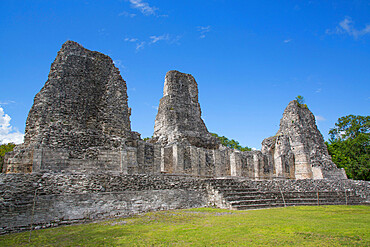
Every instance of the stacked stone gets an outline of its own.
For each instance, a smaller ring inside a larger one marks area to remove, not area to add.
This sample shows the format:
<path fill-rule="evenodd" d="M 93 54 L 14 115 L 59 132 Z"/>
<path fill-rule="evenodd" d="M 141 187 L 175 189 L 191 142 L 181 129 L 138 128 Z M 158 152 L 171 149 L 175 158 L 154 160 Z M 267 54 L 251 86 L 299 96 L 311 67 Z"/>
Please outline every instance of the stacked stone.
<path fill-rule="evenodd" d="M 34 173 L 30 174 L 0 174 L 0 234 L 19 231 L 28 231 L 31 225 L 37 229 L 67 224 L 90 221 L 114 217 L 121 217 L 151 211 L 185 208 L 202 207 L 209 205 L 222 207 L 226 200 L 220 196 L 222 192 L 240 194 L 253 191 L 257 203 L 269 192 L 277 192 L 275 200 L 283 193 L 289 192 L 316 193 L 317 191 L 342 192 L 362 198 L 359 203 L 369 204 L 370 182 L 365 181 L 343 180 L 339 181 L 327 180 L 280 180 L 254 181 L 250 179 L 205 179 L 189 176 L 157 175 L 130 175 L 106 173 L 77 174 L 63 173 Z"/>
<path fill-rule="evenodd" d="M 67 41 L 63 45 L 51 67 L 48 79 L 41 91 L 35 96 L 34 103 L 29 113 L 26 124 L 24 144 L 19 147 L 9 156 L 8 163 L 12 163 L 19 167 L 12 172 L 31 170 L 34 149 L 44 148 L 67 151 L 70 158 L 81 159 L 96 159 L 98 154 L 99 150 L 109 150 L 120 149 L 128 143 L 132 145 L 139 137 L 138 133 L 132 132 L 130 124 L 130 109 L 127 102 L 127 87 L 118 70 L 115 66 L 111 58 L 99 52 L 91 51 L 72 41 Z M 22 167 L 24 163 L 26 168 Z"/>
<path fill-rule="evenodd" d="M 126 83 L 120 75 L 119 70 L 115 67 L 111 58 L 101 53 L 88 50 L 77 43 L 72 41 L 67 41 L 62 47 L 51 67 L 48 79 L 45 85 L 35 97 L 34 102 L 27 118 L 24 145 L 40 144 L 44 146 L 71 149 L 85 149 L 91 147 L 118 147 L 123 139 L 132 137 L 130 122 L 130 109 L 128 108 Z"/>
<path fill-rule="evenodd" d="M 173 70 L 166 74 L 163 97 L 160 101 L 153 137 L 150 143 L 142 141 L 138 133 L 131 131 L 130 120 L 130 109 L 127 103 L 127 85 L 120 75 L 111 58 L 98 52 L 91 51 L 72 41 L 67 41 L 62 47 L 52 65 L 47 82 L 40 92 L 36 95 L 26 123 L 25 142 L 5 157 L 5 173 L 40 171 L 99 172 L 103 171 L 120 172 L 127 174 L 156 174 L 161 172 L 172 174 L 190 174 L 194 176 L 233 176 L 257 179 L 286 178 L 293 179 L 316 178 L 345 178 L 345 172 L 337 168 L 330 158 L 322 136 L 317 128 L 313 114 L 304 106 L 299 105 L 296 101 L 290 102 L 284 113 L 280 123 L 280 129 L 276 136 L 265 139 L 262 144 L 262 151 L 243 152 L 222 147 L 219 140 L 209 133 L 201 117 L 201 109 L 198 100 L 198 86 L 193 76 Z"/>
<path fill-rule="evenodd" d="M 153 138 L 153 142 L 161 143 L 164 146 L 177 143 L 210 149 L 218 149 L 220 143 L 218 139 L 212 136 L 208 131 L 201 117 L 201 112 L 200 105 L 198 101 L 198 87 L 196 81 L 192 75 L 173 70 L 166 73 L 163 97 L 160 101 L 158 112 L 156 117 Z"/>
<path fill-rule="evenodd" d="M 311 111 L 304 105 L 299 104 L 294 100 L 289 103 L 283 114 L 280 124 L 280 128 L 275 136 L 265 139 L 262 143 L 262 152 L 267 155 L 273 163 L 278 177 L 302 179 L 309 178 L 346 178 L 344 171 L 337 168 L 332 161 L 322 136 L 316 125 L 315 118 Z"/>

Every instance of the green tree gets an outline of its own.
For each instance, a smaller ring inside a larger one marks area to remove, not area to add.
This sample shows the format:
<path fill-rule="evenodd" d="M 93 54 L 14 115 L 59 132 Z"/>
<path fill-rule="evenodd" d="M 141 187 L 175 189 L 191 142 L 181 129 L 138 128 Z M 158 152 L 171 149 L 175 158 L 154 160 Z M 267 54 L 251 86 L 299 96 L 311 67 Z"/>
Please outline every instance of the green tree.
<path fill-rule="evenodd" d="M 5 153 L 12 151 L 13 151 L 13 150 L 15 146 L 15 144 L 11 143 L 7 143 L 9 144 L 4 144 L 0 145 L 0 173 L 2 172 L 3 168 L 4 161 L 4 157 Z"/>
<path fill-rule="evenodd" d="M 348 177 L 353 179 L 370 180 L 370 116 L 361 116 L 349 115 L 344 117 L 339 118 L 334 128 L 329 131 L 330 140 L 326 143 L 329 153 L 332 157 L 333 162 L 337 164 L 337 167 L 344 168 Z"/>
<path fill-rule="evenodd" d="M 243 147 L 238 143 L 240 142 L 236 141 L 233 139 L 230 140 L 224 136 L 218 136 L 217 134 L 213 133 L 211 133 L 212 135 L 216 137 L 220 140 L 221 144 L 227 147 L 235 149 L 242 151 L 251 151 L 252 149 L 248 147 Z"/>
<path fill-rule="evenodd" d="M 145 137 L 144 139 L 143 137 L 143 141 L 148 141 L 153 137 Z"/>
<path fill-rule="evenodd" d="M 299 107 L 304 108 L 308 108 L 306 104 L 304 104 L 305 100 L 303 96 L 299 95 L 295 98 L 295 99 Z"/>

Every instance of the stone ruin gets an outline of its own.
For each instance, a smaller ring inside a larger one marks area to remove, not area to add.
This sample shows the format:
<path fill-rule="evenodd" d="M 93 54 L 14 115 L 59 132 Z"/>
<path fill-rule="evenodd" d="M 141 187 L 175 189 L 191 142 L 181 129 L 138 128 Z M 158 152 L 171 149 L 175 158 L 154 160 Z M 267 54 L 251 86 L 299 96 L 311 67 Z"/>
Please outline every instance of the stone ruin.
<path fill-rule="evenodd" d="M 177 143 L 208 149 L 219 149 L 220 141 L 209 133 L 201 117 L 201 109 L 198 100 L 198 86 L 193 76 L 189 74 L 185 74 L 177 71 L 169 71 L 166 75 L 165 79 L 163 97 L 160 102 L 155 122 L 153 138 L 152 142 L 159 143 L 163 146 L 173 145 Z"/>
<path fill-rule="evenodd" d="M 315 121 L 315 117 L 306 105 L 301 105 L 295 100 L 289 103 L 283 114 L 280 124 L 280 128 L 275 136 L 267 138 L 262 142 L 262 152 L 274 165 L 276 177 L 303 179 L 318 179 L 327 178 L 331 179 L 340 178 L 347 178 L 344 169 L 338 169 L 332 161 L 325 144 L 323 137 L 317 127 Z"/>
<path fill-rule="evenodd" d="M 27 119 L 24 143 L 16 147 L 14 151 L 5 156 L 4 173 L 33 172 L 120 172 L 124 174 L 170 174 L 215 177 L 240 177 L 252 179 L 346 179 L 344 169 L 338 169 L 332 161 L 325 146 L 323 137 L 317 128 L 313 114 L 305 107 L 301 106 L 295 101 L 290 102 L 283 115 L 278 133 L 273 137 L 263 140 L 261 151 L 247 151 L 243 152 L 222 146 L 219 140 L 209 133 L 201 117 L 201 111 L 198 99 L 198 86 L 193 76 L 176 71 L 170 71 L 166 74 L 163 94 L 155 121 L 153 138 L 146 142 L 141 139 L 139 133 L 131 131 L 130 118 L 131 110 L 128 106 L 126 84 L 111 58 L 98 52 L 87 50 L 74 41 L 67 41 L 62 47 L 52 65 L 47 82 L 35 98 Z"/>
<path fill-rule="evenodd" d="M 348 205 L 369 204 L 370 182 L 347 180 L 344 171 L 336 167 L 329 156 L 322 136 L 316 126 L 313 114 L 295 101 L 290 102 L 283 115 L 277 134 L 262 141 L 262 151 L 251 151 L 243 152 L 222 146 L 219 141 L 209 133 L 201 117 L 197 84 L 193 76 L 175 71 L 167 72 L 163 97 L 160 101 L 153 137 L 147 142 L 141 139 L 139 133 L 131 131 L 130 118 L 131 110 L 128 106 L 126 84 L 109 57 L 98 52 L 90 51 L 69 40 L 62 47 L 52 65 L 46 84 L 36 96 L 27 120 L 24 143 L 5 155 L 4 173 L 0 173 L 0 234 L 120 217 L 151 211 L 212 206 L 235 210 L 255 208 L 301 205 Z"/>

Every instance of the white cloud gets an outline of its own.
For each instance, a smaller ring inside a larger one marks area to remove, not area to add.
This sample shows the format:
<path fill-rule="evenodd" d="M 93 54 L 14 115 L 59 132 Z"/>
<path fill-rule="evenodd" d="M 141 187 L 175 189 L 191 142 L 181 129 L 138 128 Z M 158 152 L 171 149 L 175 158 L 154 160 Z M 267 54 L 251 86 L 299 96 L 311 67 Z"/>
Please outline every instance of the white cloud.
<path fill-rule="evenodd" d="M 24 134 L 23 134 L 16 130 L 10 125 L 11 117 L 7 114 L 5 114 L 4 110 L 0 105 L 0 144 L 4 144 L 12 142 L 16 144 L 19 144 L 23 142 L 23 140 Z"/>
<path fill-rule="evenodd" d="M 139 42 L 141 43 L 137 43 L 136 46 L 136 51 L 138 51 L 144 48 L 145 44 L 145 42 Z"/>
<path fill-rule="evenodd" d="M 181 35 L 173 36 L 169 34 L 164 34 L 159 36 L 155 35 L 150 36 L 148 40 L 147 38 L 146 41 L 142 41 L 136 38 L 125 38 L 124 41 L 126 42 L 135 43 L 136 45 L 136 50 L 137 52 L 143 49 L 147 46 L 150 46 L 159 42 L 160 41 L 165 41 L 169 44 L 180 44 L 179 41 L 182 37 Z"/>
<path fill-rule="evenodd" d="M 258 150 L 254 147 L 250 148 L 253 150 L 251 151 L 255 151 Z"/>
<path fill-rule="evenodd" d="M 17 103 L 14 101 L 8 100 L 10 101 L 0 101 L 0 105 L 5 105 Z"/>
<path fill-rule="evenodd" d="M 170 35 L 168 34 L 163 34 L 165 35 L 157 36 L 150 36 L 151 42 L 149 42 L 153 44 L 155 43 L 162 40 L 168 40 L 170 39 Z"/>
<path fill-rule="evenodd" d="M 326 121 L 326 120 L 323 116 L 317 115 L 315 117 L 316 121 Z"/>
<path fill-rule="evenodd" d="M 139 40 L 136 38 L 125 38 L 124 41 L 127 42 L 135 42 Z"/>
<path fill-rule="evenodd" d="M 134 38 L 128 38 L 128 37 L 124 39 L 125 42 L 134 43 L 136 44 L 136 49 L 137 53 L 138 51 L 143 49 L 146 43 L 146 42 L 138 40 L 140 39 Z"/>
<path fill-rule="evenodd" d="M 172 44 L 180 44 L 180 42 L 179 42 L 182 37 L 182 35 L 178 35 L 169 42 Z"/>
<path fill-rule="evenodd" d="M 287 43 L 289 43 L 293 40 L 291 39 L 286 39 L 282 42 Z"/>
<path fill-rule="evenodd" d="M 157 10 L 159 10 L 155 7 L 151 7 L 147 2 L 143 2 L 142 0 L 129 0 L 130 4 L 131 2 L 131 7 L 139 10 L 142 14 L 147 15 L 155 15 Z"/>
<path fill-rule="evenodd" d="M 206 37 L 206 33 L 210 32 L 211 31 L 211 27 L 209 26 L 198 26 L 197 29 L 200 33 L 200 38 L 202 39 Z"/>
<path fill-rule="evenodd" d="M 128 11 L 124 11 L 120 13 L 119 12 L 118 16 L 123 16 L 132 18 L 136 16 L 136 14 L 127 12 Z"/>
<path fill-rule="evenodd" d="M 317 93 L 321 93 L 322 89 L 323 88 L 319 88 L 314 92 Z"/>
<path fill-rule="evenodd" d="M 370 34 L 370 24 L 367 24 L 364 28 L 360 30 L 356 29 L 353 25 L 354 23 L 351 18 L 352 17 L 345 17 L 345 19 L 341 21 L 334 31 L 333 31 L 329 29 L 326 30 L 326 34 L 346 34 L 353 37 L 354 39 L 358 39 L 360 37 L 365 35 Z"/>

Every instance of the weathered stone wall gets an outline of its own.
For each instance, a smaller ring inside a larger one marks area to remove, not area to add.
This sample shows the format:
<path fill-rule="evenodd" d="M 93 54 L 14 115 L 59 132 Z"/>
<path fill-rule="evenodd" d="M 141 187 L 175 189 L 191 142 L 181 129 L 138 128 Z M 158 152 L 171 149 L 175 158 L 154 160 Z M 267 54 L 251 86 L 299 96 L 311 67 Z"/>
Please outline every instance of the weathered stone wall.
<path fill-rule="evenodd" d="M 5 169 L 9 173 L 17 173 L 17 167 L 24 167 L 25 163 L 29 164 L 28 170 L 23 172 L 38 172 L 42 171 L 47 172 L 98 172 L 122 172 L 126 174 L 157 174 L 161 172 L 160 164 L 161 160 L 161 148 L 159 144 L 152 144 L 139 140 L 129 146 L 124 146 L 114 149 L 106 149 L 102 148 L 94 151 L 94 158 L 87 158 L 83 159 L 70 157 L 70 149 L 64 149 L 50 148 L 42 146 L 31 148 L 19 155 L 14 155 L 14 152 L 8 153 L 5 157 L 5 163 L 12 164 Z"/>
<path fill-rule="evenodd" d="M 153 137 L 152 141 L 164 145 L 180 143 L 210 149 L 218 149 L 220 141 L 209 133 L 201 117 L 201 109 L 198 100 L 198 86 L 193 76 L 189 74 L 182 73 L 174 70 L 166 73 L 163 93 L 163 97 L 160 101 L 157 117 L 156 115 Z"/>
<path fill-rule="evenodd" d="M 244 177 L 252 179 L 270 179 L 275 177 L 273 167 L 266 157 L 259 151 L 252 151 L 242 152 L 228 148 L 210 149 L 183 144 L 177 144 L 162 146 L 157 143 L 155 144 L 142 141 L 137 141 L 134 147 L 125 146 L 115 150 L 108 150 L 100 149 L 96 151 L 94 159 L 85 159 L 71 158 L 69 155 L 69 150 L 43 147 L 35 148 L 27 154 L 33 154 L 29 158 L 28 162 L 31 166 L 30 171 L 37 172 L 83 172 L 87 173 L 114 172 L 121 172 L 125 174 L 158 174 L 162 173 L 169 174 L 201 176 L 212 177 L 224 177 L 229 176 Z M 7 163 L 13 164 L 20 163 L 21 165 L 23 160 L 8 154 L 5 158 Z M 7 172 L 12 172 L 15 166 L 9 166 Z"/>
<path fill-rule="evenodd" d="M 258 181 L 238 179 L 242 184 L 249 187 L 257 189 L 259 191 L 274 191 L 291 192 L 295 191 L 300 192 L 332 191 L 346 191 L 351 192 L 355 194 L 364 198 L 364 201 L 370 201 L 370 182 L 366 181 L 345 179 L 340 180 L 318 179 L 312 179 L 290 180 L 268 180 Z"/>
<path fill-rule="evenodd" d="M 119 138 L 131 138 L 130 112 L 127 101 L 127 87 L 118 70 L 110 57 L 99 52 L 91 51 L 72 41 L 67 41 L 63 45 L 51 67 L 48 79 L 41 91 L 35 96 L 34 103 L 27 118 L 24 145 L 42 144 L 43 146 L 71 149 L 76 152 L 72 155 L 79 156 L 78 152 L 88 148 L 104 146 L 113 147 L 121 145 Z"/>
<path fill-rule="evenodd" d="M 239 177 L 243 177 L 251 179 L 271 179 L 275 177 L 275 175 L 272 163 L 268 162 L 267 156 L 263 155 L 260 151 L 247 151 L 243 152 L 235 150 L 231 150 L 230 161 L 231 176 Z"/>
<path fill-rule="evenodd" d="M 220 179 L 213 179 L 209 180 L 210 185 L 209 196 L 209 203 L 220 208 L 240 210 L 244 210 L 258 208 L 264 208 L 294 206 L 333 205 L 358 205 L 370 203 L 369 192 L 370 182 L 347 180 L 336 180 L 338 181 L 324 179 L 318 180 L 307 179 L 305 180 L 288 180 L 284 179 L 257 181 L 239 178 L 224 178 Z"/>
<path fill-rule="evenodd" d="M 243 152 L 228 148 L 215 149 L 215 150 L 198 147 L 187 145 L 176 144 L 170 145 L 161 148 L 162 152 L 161 163 L 161 172 L 169 174 L 184 174 L 197 176 L 216 177 L 226 177 L 230 176 L 239 177 L 243 177 L 251 179 L 270 179 L 275 178 L 274 170 L 272 164 L 268 162 L 267 156 L 265 156 L 259 151 L 249 151 Z"/>
<path fill-rule="evenodd" d="M 344 170 L 338 169 L 332 161 L 322 136 L 316 125 L 315 118 L 311 111 L 304 105 L 300 105 L 294 100 L 289 103 L 283 114 L 280 124 L 280 128 L 276 135 L 265 139 L 262 143 L 262 153 L 268 156 L 270 161 L 274 166 L 276 177 L 302 179 L 319 179 L 323 178 L 338 179 L 343 179 L 347 177 Z"/>
<path fill-rule="evenodd" d="M 188 177 L 149 175 L 125 175 L 121 173 L 91 174 L 33 173 L 31 174 L 0 174 L 0 234 L 15 231 L 29 230 L 31 221 L 36 228 L 54 226 L 94 220 L 112 217 L 125 216 L 151 211 L 198 207 L 207 206 L 206 183 L 201 179 Z M 35 207 L 33 213 L 33 205 L 35 201 Z"/>
<path fill-rule="evenodd" d="M 122 172 L 126 174 L 156 174 L 160 173 L 218 177 L 231 176 L 261 179 L 283 178 L 288 179 L 322 178 L 339 179 L 346 178 L 344 171 L 336 168 L 328 153 L 322 136 L 317 128 L 313 114 L 305 107 L 301 106 L 295 101 L 290 102 L 283 115 L 277 135 L 263 140 L 261 151 L 241 152 L 223 147 L 218 139 L 209 133 L 201 117 L 201 110 L 198 98 L 198 86 L 193 76 L 173 70 L 166 74 L 163 94 L 155 121 L 153 138 L 147 143 L 141 140 L 139 134 L 131 131 L 130 118 L 131 110 L 128 106 L 126 84 L 110 57 L 95 51 L 91 51 L 72 41 L 67 41 L 62 47 L 51 67 L 48 79 L 41 91 L 35 96 L 34 103 L 27 118 L 24 144 L 18 146 L 5 156 L 4 172 L 9 173 L 40 171 L 67 172 Z"/>
<path fill-rule="evenodd" d="M 185 208 L 202 207 L 210 205 L 222 205 L 223 201 L 218 189 L 229 189 L 230 183 L 234 184 L 233 189 L 242 188 L 252 188 L 258 191 L 308 192 L 325 191 L 348 191 L 361 197 L 363 202 L 369 202 L 370 183 L 365 181 L 339 180 L 274 180 L 257 181 L 244 179 L 217 179 L 199 178 L 191 176 L 157 175 L 126 175 L 122 173 L 91 173 L 87 174 L 79 173 L 41 173 L 21 174 L 0 174 L 0 234 L 11 232 L 29 230 L 31 222 L 36 229 L 80 222 L 85 222 L 113 217 L 121 217 L 151 211 Z M 33 211 L 34 201 L 36 206 Z"/>
<path fill-rule="evenodd" d="M 99 52 L 91 51 L 72 41 L 66 41 L 52 64 L 48 79 L 41 91 L 35 96 L 34 103 L 28 115 L 26 125 L 24 143 L 18 146 L 10 153 L 4 167 L 4 172 L 28 172 L 32 171 L 34 156 L 38 155 L 38 149 L 54 149 L 56 156 L 60 156 L 63 163 L 67 159 L 74 160 L 69 163 L 78 163 L 77 159 L 84 160 L 92 164 L 94 160 L 101 158 L 101 150 L 117 151 L 125 147 L 134 145 L 140 134 L 131 131 L 130 118 L 131 110 L 128 106 L 127 86 L 110 57 Z M 98 167 L 100 162 L 96 162 Z"/>

